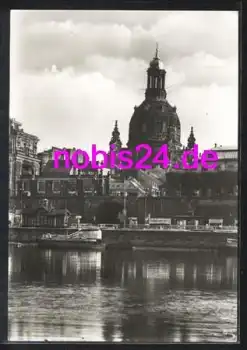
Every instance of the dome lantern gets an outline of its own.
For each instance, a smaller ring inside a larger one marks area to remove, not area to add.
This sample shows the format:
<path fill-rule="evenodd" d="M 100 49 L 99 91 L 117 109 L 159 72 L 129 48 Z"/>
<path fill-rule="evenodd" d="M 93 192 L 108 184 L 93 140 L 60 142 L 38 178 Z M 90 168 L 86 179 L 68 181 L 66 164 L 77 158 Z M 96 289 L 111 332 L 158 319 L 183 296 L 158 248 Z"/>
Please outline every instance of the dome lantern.
<path fill-rule="evenodd" d="M 151 68 L 164 69 L 164 66 L 159 57 L 159 52 L 158 43 L 156 43 L 156 46 L 155 55 L 151 61 L 150 60 L 150 64 L 149 67 Z"/>
<path fill-rule="evenodd" d="M 157 99 L 157 98 L 164 99 L 166 98 L 165 83 L 165 78 L 166 72 L 161 61 L 160 61 L 158 49 L 158 44 L 156 44 L 156 49 L 155 54 L 153 58 L 150 62 L 149 67 L 147 71 L 147 86 L 145 96 L 146 94 L 146 98 Z"/>

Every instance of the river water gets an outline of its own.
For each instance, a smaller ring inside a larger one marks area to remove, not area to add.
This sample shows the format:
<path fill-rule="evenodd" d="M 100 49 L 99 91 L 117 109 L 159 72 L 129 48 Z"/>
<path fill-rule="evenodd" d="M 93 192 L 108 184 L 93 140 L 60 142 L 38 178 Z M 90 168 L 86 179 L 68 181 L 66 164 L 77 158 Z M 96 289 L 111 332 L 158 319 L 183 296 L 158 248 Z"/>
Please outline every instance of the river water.
<path fill-rule="evenodd" d="M 11 246 L 9 250 L 9 341 L 16 341 L 90 341 L 156 342 L 237 342 L 237 257 L 204 253 L 130 252 L 71 252 L 44 250 L 32 247 L 23 247 L 19 248 Z"/>

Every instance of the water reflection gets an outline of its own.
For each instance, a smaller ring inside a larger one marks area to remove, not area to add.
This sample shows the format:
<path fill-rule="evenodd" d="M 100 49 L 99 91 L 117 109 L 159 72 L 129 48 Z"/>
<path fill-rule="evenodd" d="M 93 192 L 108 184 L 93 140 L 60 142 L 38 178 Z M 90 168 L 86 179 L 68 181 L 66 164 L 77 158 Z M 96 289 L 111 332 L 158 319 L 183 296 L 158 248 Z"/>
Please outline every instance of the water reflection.
<path fill-rule="evenodd" d="M 9 340 L 56 340 L 158 342 L 181 342 L 236 341 L 237 327 L 237 257 L 217 256 L 209 254 L 178 254 L 143 252 L 102 253 L 98 252 L 65 252 L 23 247 L 21 248 L 11 247 L 9 254 Z"/>

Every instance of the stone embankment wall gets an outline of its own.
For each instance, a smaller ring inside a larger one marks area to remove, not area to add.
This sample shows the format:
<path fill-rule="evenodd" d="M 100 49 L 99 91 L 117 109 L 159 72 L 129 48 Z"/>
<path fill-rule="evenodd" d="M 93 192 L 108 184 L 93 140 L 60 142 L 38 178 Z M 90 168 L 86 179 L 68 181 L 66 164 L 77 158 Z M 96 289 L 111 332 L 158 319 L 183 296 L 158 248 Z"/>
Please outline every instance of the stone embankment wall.
<path fill-rule="evenodd" d="M 108 246 L 116 246 L 123 247 L 127 246 L 146 247 L 172 247 L 177 248 L 217 248 L 226 246 L 227 238 L 236 238 L 236 233 L 226 233 L 194 231 L 189 232 L 183 231 L 167 231 L 163 232 L 157 231 L 133 231 L 121 229 L 122 230 L 103 230 L 102 233 L 103 242 Z M 12 242 L 35 243 L 37 239 L 41 237 L 43 233 L 48 233 L 46 232 L 65 234 L 69 231 L 65 229 L 56 229 L 48 230 L 36 228 L 9 228 L 9 240 Z M 75 229 L 70 229 L 70 233 L 76 231 Z"/>
<path fill-rule="evenodd" d="M 227 238 L 236 238 L 236 233 L 224 233 L 206 232 L 194 231 L 190 232 L 186 231 L 167 231 L 163 232 L 155 231 L 135 231 L 135 232 L 120 230 L 122 231 L 104 231 L 103 236 L 104 242 L 108 245 L 113 245 L 117 244 L 121 245 L 130 244 L 131 246 L 142 247 L 175 247 L 202 248 L 215 248 L 222 247 L 226 246 Z"/>

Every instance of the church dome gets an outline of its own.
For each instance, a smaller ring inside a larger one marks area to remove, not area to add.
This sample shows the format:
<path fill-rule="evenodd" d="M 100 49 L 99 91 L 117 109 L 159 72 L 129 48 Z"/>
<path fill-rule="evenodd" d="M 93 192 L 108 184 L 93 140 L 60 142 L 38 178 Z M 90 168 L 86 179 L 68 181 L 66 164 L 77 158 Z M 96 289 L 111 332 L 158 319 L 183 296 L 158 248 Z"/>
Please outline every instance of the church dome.
<path fill-rule="evenodd" d="M 145 99 L 142 104 L 138 107 L 136 107 L 131 119 L 129 127 L 129 144 L 147 143 L 151 140 L 158 143 L 168 143 L 171 137 L 180 144 L 180 121 L 178 116 L 176 112 L 176 107 L 171 106 L 167 101 L 159 100 L 149 102 Z"/>
<path fill-rule="evenodd" d="M 164 70 L 164 66 L 162 62 L 160 60 L 158 52 L 158 45 L 157 43 L 156 48 L 155 54 L 153 58 L 150 62 L 149 66 L 150 68 L 154 68 L 160 70 Z"/>
<path fill-rule="evenodd" d="M 154 57 L 150 62 L 150 66 L 151 68 L 164 69 L 164 64 L 162 62 L 158 57 Z"/>

